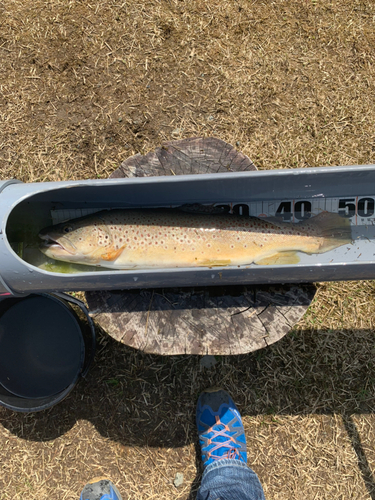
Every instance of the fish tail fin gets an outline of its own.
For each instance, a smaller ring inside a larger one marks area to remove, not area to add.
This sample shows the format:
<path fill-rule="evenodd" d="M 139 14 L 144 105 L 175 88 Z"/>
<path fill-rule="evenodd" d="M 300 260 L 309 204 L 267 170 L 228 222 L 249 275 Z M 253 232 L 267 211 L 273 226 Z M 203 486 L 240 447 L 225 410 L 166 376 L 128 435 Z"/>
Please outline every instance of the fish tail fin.
<path fill-rule="evenodd" d="M 352 240 L 350 220 L 335 213 L 325 211 L 307 221 L 309 222 L 302 223 L 306 228 L 307 230 L 312 229 L 318 237 L 323 238 L 319 251 L 316 253 L 322 253 L 338 247 L 342 245 L 351 243 Z"/>

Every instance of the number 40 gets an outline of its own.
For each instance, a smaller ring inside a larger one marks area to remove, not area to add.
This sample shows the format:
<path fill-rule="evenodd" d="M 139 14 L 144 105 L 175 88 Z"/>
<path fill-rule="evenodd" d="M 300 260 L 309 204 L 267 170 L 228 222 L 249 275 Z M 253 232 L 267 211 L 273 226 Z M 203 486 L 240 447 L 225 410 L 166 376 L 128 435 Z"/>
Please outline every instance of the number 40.
<path fill-rule="evenodd" d="M 311 208 L 312 210 L 311 202 L 307 201 L 299 201 L 294 204 L 294 217 L 299 220 L 305 220 L 311 218 Z M 281 216 L 284 221 L 290 221 L 293 215 L 292 202 L 287 201 L 280 203 L 280 204 L 276 212 L 276 216 Z"/>

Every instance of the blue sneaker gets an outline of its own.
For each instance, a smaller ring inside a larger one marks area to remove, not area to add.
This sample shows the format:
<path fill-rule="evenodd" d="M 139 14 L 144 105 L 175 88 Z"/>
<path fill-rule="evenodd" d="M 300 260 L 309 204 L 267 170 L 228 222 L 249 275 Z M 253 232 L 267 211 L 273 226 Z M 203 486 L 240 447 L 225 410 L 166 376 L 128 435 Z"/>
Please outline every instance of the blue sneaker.
<path fill-rule="evenodd" d="M 235 404 L 227 392 L 219 388 L 209 388 L 202 392 L 198 400 L 196 414 L 196 420 L 201 448 L 203 465 L 205 467 L 216 461 L 224 459 L 232 459 L 247 463 L 246 439 L 240 414 Z"/>
<path fill-rule="evenodd" d="M 123 500 L 118 490 L 114 484 L 109 480 L 105 478 L 95 478 L 85 485 L 85 486 L 81 493 L 80 500 Z"/>

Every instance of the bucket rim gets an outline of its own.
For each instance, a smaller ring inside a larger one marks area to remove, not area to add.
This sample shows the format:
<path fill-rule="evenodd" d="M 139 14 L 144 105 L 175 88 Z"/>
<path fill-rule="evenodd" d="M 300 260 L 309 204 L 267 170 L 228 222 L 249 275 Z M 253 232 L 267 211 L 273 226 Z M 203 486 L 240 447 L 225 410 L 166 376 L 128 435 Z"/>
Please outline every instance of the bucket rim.
<path fill-rule="evenodd" d="M 76 298 L 64 293 L 57 292 L 49 293 L 43 292 L 41 293 L 33 293 L 22 296 L 4 298 L 1 302 L 9 301 L 15 304 L 36 296 L 43 297 L 61 305 L 71 316 L 77 324 L 81 342 L 81 353 L 79 367 L 68 386 L 56 393 L 48 396 L 37 397 L 33 398 L 20 396 L 10 391 L 1 383 L 0 386 L 6 394 L 0 394 L 0 405 L 12 411 L 27 413 L 42 411 L 50 408 L 62 401 L 73 389 L 76 385 L 80 378 L 85 378 L 93 360 L 95 354 L 96 340 L 96 335 L 94 323 L 90 316 L 87 308 L 83 302 Z M 77 314 L 71 304 L 78 306 L 85 315 L 91 335 L 84 335 L 84 330 L 85 326 L 82 320 Z M 5 311 L 11 308 L 11 304 Z"/>

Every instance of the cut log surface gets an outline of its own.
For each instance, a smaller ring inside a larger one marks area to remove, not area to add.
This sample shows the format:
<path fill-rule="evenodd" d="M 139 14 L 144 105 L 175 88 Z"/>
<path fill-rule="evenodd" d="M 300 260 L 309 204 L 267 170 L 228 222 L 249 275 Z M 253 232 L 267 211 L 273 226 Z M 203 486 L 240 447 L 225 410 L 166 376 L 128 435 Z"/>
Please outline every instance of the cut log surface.
<path fill-rule="evenodd" d="M 144 156 L 138 154 L 125 160 L 117 170 L 111 174 L 110 178 L 139 177 L 169 175 L 181 175 L 211 173 L 234 172 L 257 170 L 255 166 L 249 158 L 224 141 L 214 138 L 191 138 L 182 140 L 166 142 L 160 147 Z"/>
<path fill-rule="evenodd" d="M 188 354 L 211 355 L 241 354 L 264 348 L 282 338 L 301 319 L 315 294 L 315 288 L 312 284 L 280 285 L 208 287 L 85 292 L 92 318 L 113 338 L 129 346 L 151 353 L 166 355 Z M 215 138 L 194 138 L 164 143 L 162 147 L 144 156 L 138 154 L 127 159 L 110 177 L 115 178 L 229 172 L 257 170 L 250 159 L 225 142 Z"/>
<path fill-rule="evenodd" d="M 175 355 L 184 353 L 206 355 L 241 354 L 261 349 L 275 342 L 285 335 L 304 314 L 314 295 L 316 289 L 310 285 L 286 285 L 284 286 L 263 286 L 245 287 L 241 286 L 169 289 L 138 290 L 111 292 L 89 292 L 87 296 L 92 316 L 109 334 L 117 340 L 135 348 L 151 353 Z"/>

